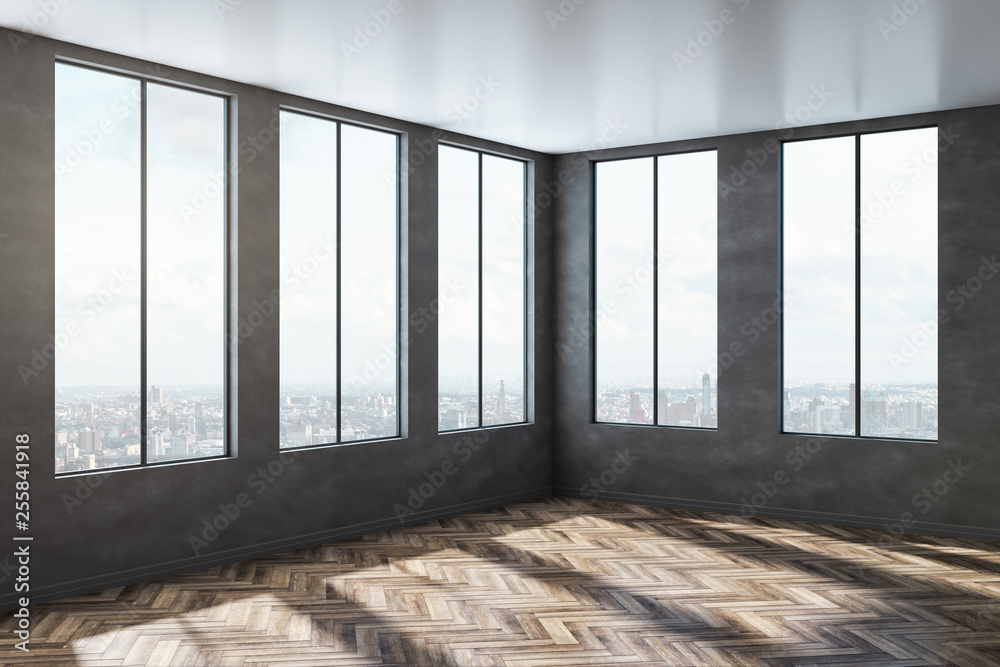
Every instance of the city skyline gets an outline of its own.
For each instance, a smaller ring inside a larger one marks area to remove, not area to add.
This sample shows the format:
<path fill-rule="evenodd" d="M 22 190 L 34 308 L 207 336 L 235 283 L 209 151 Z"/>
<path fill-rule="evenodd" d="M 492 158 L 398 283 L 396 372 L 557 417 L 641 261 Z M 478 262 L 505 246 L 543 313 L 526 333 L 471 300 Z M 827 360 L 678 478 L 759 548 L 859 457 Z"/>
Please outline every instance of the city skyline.
<path fill-rule="evenodd" d="M 701 373 L 698 382 L 687 383 L 674 381 L 660 382 L 656 392 L 654 413 L 654 394 L 651 384 L 638 384 L 620 381 L 606 381 L 595 384 L 595 402 L 594 415 L 597 422 L 628 424 L 653 424 L 655 414 L 656 425 L 704 428 L 716 428 L 718 424 L 717 386 L 710 373 Z"/>
<path fill-rule="evenodd" d="M 89 385 L 57 388 L 55 408 L 56 472 L 67 472 L 137 465 L 141 462 L 140 394 L 123 385 Z M 213 385 L 151 385 L 147 393 L 147 460 L 151 462 L 215 457 L 226 455 L 226 415 L 222 396 L 212 394 Z M 279 446 L 325 444 L 335 438 L 336 422 L 335 399 L 320 387 L 312 387 L 317 390 L 304 397 L 281 393 Z M 345 394 L 342 400 L 342 442 L 396 436 L 396 395 L 368 391 L 362 394 Z M 293 434 L 309 432 L 308 443 Z"/>
<path fill-rule="evenodd" d="M 863 386 L 859 399 L 855 383 L 798 383 L 787 386 L 782 402 L 783 428 L 785 432 L 931 440 L 936 440 L 938 436 L 937 412 L 938 398 L 936 383 L 883 384 L 873 383 Z M 859 413 L 861 418 L 860 429 L 857 423 Z"/>
<path fill-rule="evenodd" d="M 484 377 L 483 396 L 483 426 L 520 423 L 525 421 L 526 407 L 523 387 L 519 385 L 509 385 L 502 379 L 495 377 L 491 379 Z M 471 379 L 470 384 L 456 390 L 452 384 L 450 390 L 443 383 L 439 381 L 438 418 L 439 431 L 453 430 L 478 427 L 479 400 L 476 379 Z"/>
<path fill-rule="evenodd" d="M 142 462 L 141 406 L 143 397 L 129 385 L 85 385 L 56 388 L 55 415 L 55 457 L 57 473 L 138 465 Z M 216 393 L 214 385 L 150 385 L 146 398 L 146 457 L 149 462 L 181 460 L 222 456 L 226 453 L 226 414 L 223 395 Z"/>

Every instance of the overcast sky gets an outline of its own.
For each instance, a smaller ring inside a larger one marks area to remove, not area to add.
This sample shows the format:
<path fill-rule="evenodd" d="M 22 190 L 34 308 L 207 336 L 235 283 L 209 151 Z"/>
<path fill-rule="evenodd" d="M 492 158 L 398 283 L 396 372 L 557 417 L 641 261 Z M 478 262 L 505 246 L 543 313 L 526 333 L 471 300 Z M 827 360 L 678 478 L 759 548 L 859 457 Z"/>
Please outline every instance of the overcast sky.
<path fill-rule="evenodd" d="M 76 331 L 58 351 L 56 385 L 109 384 L 139 386 L 140 121 L 137 80 L 66 65 L 56 65 L 56 333 Z M 712 151 L 659 158 L 659 183 L 653 184 L 653 157 L 597 164 L 597 381 L 650 383 L 652 374 L 652 192 L 659 187 L 661 384 L 698 382 L 705 371 L 716 377 L 717 247 L 716 154 Z M 148 84 L 148 370 L 150 384 L 223 384 L 224 197 L 214 184 L 225 167 L 224 103 L 217 97 Z M 935 128 L 862 136 L 862 209 L 866 212 L 862 258 L 863 376 L 866 382 L 937 382 L 936 336 L 926 345 L 907 346 L 937 320 L 937 203 L 936 132 Z M 786 143 L 784 158 L 784 279 L 787 302 L 784 369 L 787 382 L 854 380 L 854 139 L 849 137 Z M 336 233 L 336 123 L 286 112 L 281 137 L 282 382 L 335 383 L 335 260 L 324 250 Z M 397 295 L 396 136 L 344 125 L 342 131 L 343 386 L 388 390 L 395 388 Z M 487 382 L 523 383 L 523 162 L 488 156 L 483 161 L 484 204 L 483 361 Z M 475 377 L 477 341 L 476 153 L 443 147 L 440 153 L 440 281 L 451 301 L 440 305 L 440 373 L 448 381 Z"/>
<path fill-rule="evenodd" d="M 330 121 L 284 111 L 281 132 L 281 383 L 309 383 L 334 387 L 336 379 L 336 260 L 331 242 L 336 239 L 336 124 Z M 346 396 L 371 391 L 396 391 L 396 331 L 398 315 L 397 278 L 397 200 L 394 176 L 397 162 L 397 138 L 394 134 L 341 125 L 341 280 L 341 334 L 342 386 Z"/>
<path fill-rule="evenodd" d="M 61 64 L 56 66 L 56 333 L 66 333 L 66 344 L 59 347 L 56 364 L 56 385 L 113 384 L 138 388 L 140 377 L 140 301 L 141 137 L 138 80 Z M 147 87 L 147 196 L 147 273 L 148 377 L 150 384 L 214 384 L 223 387 L 224 335 L 224 196 L 205 187 L 225 169 L 225 105 L 221 98 L 150 83 Z"/>
<path fill-rule="evenodd" d="M 494 391 L 503 379 L 507 393 L 524 390 L 524 252 L 525 162 L 485 155 L 482 160 L 483 260 L 482 292 L 483 296 L 483 359 L 484 391 Z M 479 158 L 476 152 L 441 145 L 439 152 L 439 287 L 441 300 L 439 322 L 439 377 L 442 391 L 475 394 L 478 371 L 478 204 Z"/>
<path fill-rule="evenodd" d="M 653 213 L 654 187 L 658 187 L 659 296 L 659 364 L 660 386 L 701 386 L 702 375 L 708 371 L 714 382 L 717 375 L 717 157 L 714 150 L 679 155 L 604 162 L 597 164 L 596 213 L 596 240 L 597 384 L 620 382 L 651 386 L 653 369 Z M 658 160 L 658 183 L 654 184 L 654 159 Z"/>
<path fill-rule="evenodd" d="M 937 130 L 925 129 L 865 135 L 861 139 L 861 207 L 868 215 L 862 219 L 862 383 L 933 383 L 937 381 L 937 337 L 910 350 L 905 341 L 923 342 L 922 325 L 932 328 L 937 318 Z M 793 297 L 785 312 L 785 381 L 854 381 L 855 347 L 855 137 L 792 142 L 784 148 L 784 280 L 786 295 Z"/>

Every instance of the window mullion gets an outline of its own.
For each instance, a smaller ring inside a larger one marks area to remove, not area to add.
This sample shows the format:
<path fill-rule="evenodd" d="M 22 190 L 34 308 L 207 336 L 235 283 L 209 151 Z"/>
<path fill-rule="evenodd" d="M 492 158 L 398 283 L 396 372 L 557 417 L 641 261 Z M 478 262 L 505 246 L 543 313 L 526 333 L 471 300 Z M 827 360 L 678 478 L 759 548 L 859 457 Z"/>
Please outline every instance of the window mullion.
<path fill-rule="evenodd" d="M 336 233 L 336 266 L 335 270 L 336 290 L 336 392 L 336 428 L 335 443 L 342 443 L 342 408 L 343 404 L 342 391 L 342 263 L 342 240 L 341 236 L 342 224 L 341 187 L 342 179 L 341 146 L 342 126 L 337 122 L 336 127 L 335 187 L 336 217 L 335 221 Z M 398 408 L 398 389 L 397 391 L 397 410 Z"/>
<path fill-rule="evenodd" d="M 653 226 L 652 235 L 652 253 L 653 265 L 652 269 L 653 333 L 653 360 L 652 425 L 659 425 L 658 404 L 658 350 L 659 334 L 658 290 L 659 286 L 658 273 L 658 169 L 659 159 L 655 156 L 652 161 L 653 175 L 652 191 L 653 201 L 652 222 Z"/>
<path fill-rule="evenodd" d="M 140 84 L 140 251 L 140 452 L 140 465 L 146 465 L 148 460 L 147 416 L 147 248 L 147 82 L 141 79 Z"/>
<path fill-rule="evenodd" d="M 478 418 L 477 425 L 480 429 L 484 426 L 483 418 L 484 414 L 483 405 L 483 266 L 483 154 L 478 152 L 478 185 L 477 189 L 478 225 L 477 241 L 478 249 L 478 386 Z"/>
<path fill-rule="evenodd" d="M 861 134 L 855 136 L 855 296 L 855 398 L 855 436 L 862 436 L 861 407 L 861 345 L 862 341 L 861 334 L 861 213 L 862 206 L 861 195 Z"/>

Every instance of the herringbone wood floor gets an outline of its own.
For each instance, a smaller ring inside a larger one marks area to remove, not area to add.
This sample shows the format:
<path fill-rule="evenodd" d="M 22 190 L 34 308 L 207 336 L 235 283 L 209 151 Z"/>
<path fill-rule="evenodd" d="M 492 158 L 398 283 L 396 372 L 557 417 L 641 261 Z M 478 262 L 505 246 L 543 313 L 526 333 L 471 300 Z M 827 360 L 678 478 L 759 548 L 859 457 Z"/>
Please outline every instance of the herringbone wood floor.
<path fill-rule="evenodd" d="M 0 660 L 3 664 L 130 665 L 524 665 L 645 664 L 668 665 L 1000 665 L 1000 553 L 996 544 L 924 536 L 889 539 L 874 531 L 601 502 L 550 498 L 400 529 L 33 607 L 32 653 L 12 651 L 12 615 L 0 617 Z"/>

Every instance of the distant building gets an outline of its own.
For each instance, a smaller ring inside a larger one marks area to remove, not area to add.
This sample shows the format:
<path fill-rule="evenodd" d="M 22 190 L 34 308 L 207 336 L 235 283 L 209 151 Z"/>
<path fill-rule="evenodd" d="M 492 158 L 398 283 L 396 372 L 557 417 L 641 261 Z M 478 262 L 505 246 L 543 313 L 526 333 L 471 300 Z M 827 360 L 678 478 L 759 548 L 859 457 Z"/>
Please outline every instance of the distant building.
<path fill-rule="evenodd" d="M 902 402 L 902 421 L 901 425 L 903 429 L 911 431 L 922 430 L 923 426 L 923 405 L 922 401 Z"/>
<path fill-rule="evenodd" d="M 704 373 L 702 379 L 702 402 L 700 423 L 695 425 L 706 427 L 710 427 L 715 426 L 715 418 L 713 415 L 712 402 L 711 379 L 709 373 Z"/>
<path fill-rule="evenodd" d="M 460 407 L 451 407 L 446 409 L 440 417 L 440 422 L 439 429 L 444 430 L 463 429 L 467 427 L 466 411 Z"/>
<path fill-rule="evenodd" d="M 206 429 L 203 411 L 203 407 L 201 402 L 196 402 L 194 414 L 195 424 L 197 435 L 203 438 L 206 436 Z"/>
<path fill-rule="evenodd" d="M 861 414 L 863 422 L 860 435 L 881 435 L 890 434 L 897 430 L 890 421 L 888 397 L 884 393 L 876 394 L 866 392 L 862 394 L 861 407 Z"/>
<path fill-rule="evenodd" d="M 504 380 L 500 380 L 500 385 L 499 394 L 497 402 L 497 423 L 506 423 L 506 406 Z"/>
<path fill-rule="evenodd" d="M 673 425 L 685 425 L 690 426 L 696 424 L 697 402 L 693 395 L 688 395 L 685 401 L 672 404 L 668 407 L 667 416 L 667 423 Z"/>
<path fill-rule="evenodd" d="M 642 406 L 638 393 L 632 391 L 631 398 L 630 411 L 631 423 L 640 424 L 646 424 L 646 414 L 644 409 Z"/>
<path fill-rule="evenodd" d="M 99 432 L 88 427 L 81 430 L 78 435 L 78 446 L 82 452 L 94 452 L 102 448 L 101 438 Z"/>
<path fill-rule="evenodd" d="M 865 394 L 862 403 L 862 414 L 868 419 L 882 421 L 888 420 L 888 404 L 887 397 L 883 394 L 877 395 Z"/>
<path fill-rule="evenodd" d="M 823 405 L 818 407 L 817 412 L 819 430 L 816 432 L 825 433 L 837 433 L 843 430 L 841 406 L 837 405 Z"/>
<path fill-rule="evenodd" d="M 150 434 L 151 438 L 150 437 L 151 442 L 148 443 L 151 447 L 153 458 L 163 458 L 167 453 L 166 443 L 162 432 L 158 431 L 155 431 Z"/>
<path fill-rule="evenodd" d="M 214 439 L 205 439 L 207 440 L 202 440 L 197 443 L 196 454 L 198 456 L 203 456 L 222 455 L 224 448 L 224 443 L 222 440 Z"/>
<path fill-rule="evenodd" d="M 709 373 L 705 373 L 702 377 L 702 404 L 701 413 L 703 417 L 708 417 L 711 413 L 711 382 Z"/>
<path fill-rule="evenodd" d="M 287 438 L 288 442 L 294 445 L 309 445 L 313 444 L 312 440 L 313 434 L 312 425 L 311 423 L 307 423 L 296 429 L 289 429 L 287 433 Z"/>

